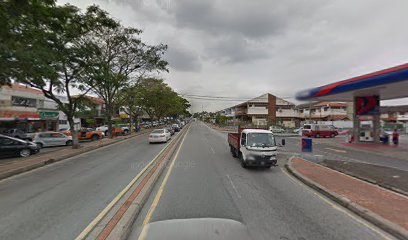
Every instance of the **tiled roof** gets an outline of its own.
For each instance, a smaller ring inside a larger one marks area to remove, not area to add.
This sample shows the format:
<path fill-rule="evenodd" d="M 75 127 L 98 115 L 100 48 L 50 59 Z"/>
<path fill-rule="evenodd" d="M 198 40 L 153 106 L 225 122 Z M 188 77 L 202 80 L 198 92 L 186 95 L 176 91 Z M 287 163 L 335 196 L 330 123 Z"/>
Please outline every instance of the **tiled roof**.
<path fill-rule="evenodd" d="M 43 94 L 41 90 L 36 89 L 20 84 L 11 84 L 11 86 L 7 85 L 1 86 L 1 88 L 7 89 L 11 89 L 15 91 L 25 92 L 29 93 L 42 95 Z"/>

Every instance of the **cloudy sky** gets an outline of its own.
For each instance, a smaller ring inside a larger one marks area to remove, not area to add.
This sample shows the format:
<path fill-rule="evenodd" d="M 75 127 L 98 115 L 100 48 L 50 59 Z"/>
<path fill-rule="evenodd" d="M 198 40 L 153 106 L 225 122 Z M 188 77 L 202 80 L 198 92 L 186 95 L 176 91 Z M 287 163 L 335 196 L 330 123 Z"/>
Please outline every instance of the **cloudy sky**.
<path fill-rule="evenodd" d="M 252 98 L 267 92 L 297 103 L 293 98 L 297 91 L 348 78 L 408 62 L 408 32 L 406 24 L 408 20 L 408 0 L 402 0 L 276 0 L 112 0 L 60 0 L 59 3 L 70 3 L 82 8 L 92 4 L 98 4 L 125 25 L 139 28 L 144 31 L 142 39 L 150 44 L 165 43 L 169 47 L 166 57 L 170 65 L 170 73 L 161 75 L 171 86 L 182 94 L 206 96 L 221 96 L 241 99 Z M 239 102 L 190 99 L 193 111 L 214 111 L 233 105 Z M 385 104 L 408 104 L 408 99 L 396 100 Z"/>

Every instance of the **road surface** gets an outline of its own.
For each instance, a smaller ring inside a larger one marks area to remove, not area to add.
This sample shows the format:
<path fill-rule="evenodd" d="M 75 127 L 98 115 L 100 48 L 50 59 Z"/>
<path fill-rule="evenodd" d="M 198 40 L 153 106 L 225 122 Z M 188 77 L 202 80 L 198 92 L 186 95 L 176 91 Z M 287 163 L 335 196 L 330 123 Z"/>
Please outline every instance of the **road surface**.
<path fill-rule="evenodd" d="M 325 138 L 317 139 L 313 139 L 313 153 L 302 153 L 300 146 L 300 137 L 291 137 L 286 139 L 287 145 L 281 152 L 281 153 L 291 157 L 294 154 L 299 154 L 303 156 L 309 160 L 316 161 L 320 161 L 324 159 L 333 160 L 338 160 L 359 162 L 384 166 L 395 168 L 402 170 L 408 171 L 408 155 L 405 160 L 397 158 L 390 156 L 384 156 L 377 154 L 368 152 L 371 149 L 362 149 L 365 151 L 360 151 L 349 148 L 338 143 L 338 146 L 334 146 L 333 144 L 324 143 L 327 141 L 334 141 L 334 139 Z M 345 138 L 342 136 L 338 136 L 336 138 Z M 345 141 L 339 141 L 336 139 L 336 142 L 343 142 Z"/>
<path fill-rule="evenodd" d="M 106 206 L 141 170 L 165 145 L 159 144 L 148 145 L 147 140 L 147 135 L 142 135 L 63 161 L 20 175 L 0 181 L 0 239 L 4 240 L 35 239 L 49 240 L 62 239 L 74 239 Z"/>
<path fill-rule="evenodd" d="M 387 239 L 388 235 L 370 224 L 313 191 L 289 175 L 283 168 L 284 163 L 287 159 L 287 155 L 283 154 L 279 155 L 279 162 L 280 166 L 272 169 L 243 169 L 238 161 L 231 156 L 227 143 L 226 134 L 209 128 L 201 122 L 193 122 L 167 181 L 163 184 L 164 173 L 135 222 L 129 239 L 138 239 L 144 222 L 155 222 L 174 219 L 209 218 L 218 218 L 238 220 L 246 225 L 253 239 L 358 239 L 362 240 Z M 155 198 L 159 200 L 157 207 L 151 205 Z M 162 187 L 163 191 L 158 191 Z"/>

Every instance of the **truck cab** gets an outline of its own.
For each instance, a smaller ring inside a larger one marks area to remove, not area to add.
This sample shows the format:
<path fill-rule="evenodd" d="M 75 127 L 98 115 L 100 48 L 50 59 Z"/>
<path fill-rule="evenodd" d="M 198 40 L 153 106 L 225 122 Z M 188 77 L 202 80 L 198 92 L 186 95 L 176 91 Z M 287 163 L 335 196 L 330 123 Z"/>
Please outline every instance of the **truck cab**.
<path fill-rule="evenodd" d="M 230 133 L 228 136 L 228 140 L 231 150 L 233 157 L 239 157 L 241 161 L 242 167 L 253 166 L 258 166 L 271 167 L 277 165 L 277 145 L 274 134 L 271 131 L 262 129 L 240 129 L 238 133 Z M 284 145 L 284 141 L 282 141 L 282 145 Z"/>

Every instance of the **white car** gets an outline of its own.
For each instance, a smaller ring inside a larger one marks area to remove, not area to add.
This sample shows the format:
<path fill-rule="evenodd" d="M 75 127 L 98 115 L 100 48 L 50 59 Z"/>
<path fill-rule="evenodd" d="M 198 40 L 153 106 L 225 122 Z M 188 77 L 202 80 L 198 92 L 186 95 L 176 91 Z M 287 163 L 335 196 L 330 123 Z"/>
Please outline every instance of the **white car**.
<path fill-rule="evenodd" d="M 282 128 L 273 126 L 271 126 L 269 127 L 269 131 L 271 131 L 273 133 L 283 133 L 286 131 Z"/>
<path fill-rule="evenodd" d="M 148 139 L 149 143 L 162 142 L 167 142 L 171 137 L 171 132 L 166 129 L 155 129 L 149 134 Z"/>
<path fill-rule="evenodd" d="M 46 147 L 57 146 L 72 145 L 72 136 L 66 136 L 65 134 L 58 132 L 38 132 L 40 133 L 36 133 L 32 134 L 32 142 L 34 142 L 39 148 Z"/>

